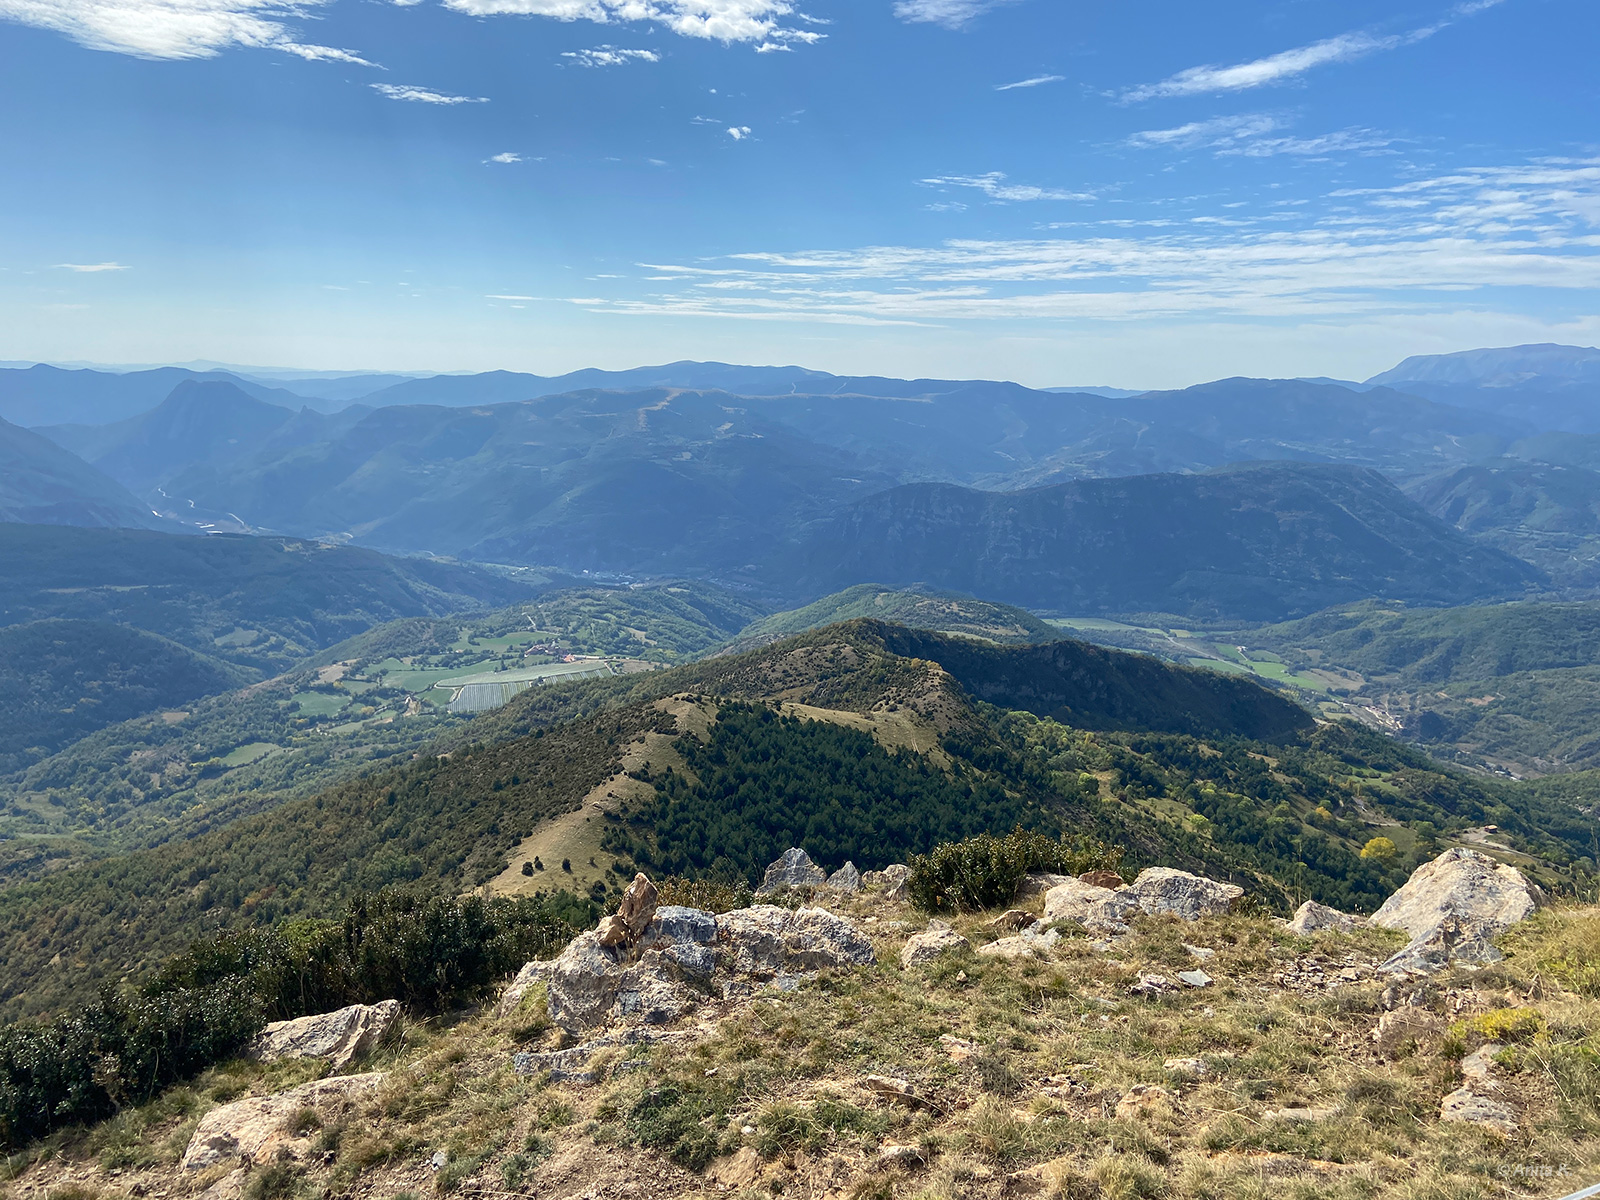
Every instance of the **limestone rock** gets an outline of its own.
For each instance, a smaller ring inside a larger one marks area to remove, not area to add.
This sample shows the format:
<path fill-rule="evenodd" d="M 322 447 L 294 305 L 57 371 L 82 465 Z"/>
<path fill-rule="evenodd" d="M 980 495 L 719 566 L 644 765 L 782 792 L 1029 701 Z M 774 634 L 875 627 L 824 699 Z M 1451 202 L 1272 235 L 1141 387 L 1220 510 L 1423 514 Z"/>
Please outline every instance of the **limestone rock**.
<path fill-rule="evenodd" d="M 1039 918 L 1033 913 L 1023 909 L 1010 909 L 988 922 L 985 927 L 996 932 L 1017 932 L 1037 922 Z"/>
<path fill-rule="evenodd" d="M 333 1012 L 270 1023 L 257 1036 L 249 1050 L 250 1056 L 266 1062 L 289 1058 L 319 1058 L 329 1060 L 333 1071 L 339 1071 L 356 1058 L 367 1053 L 395 1028 L 401 1016 L 399 1001 L 387 1000 L 374 1005 L 354 1005 Z"/>
<path fill-rule="evenodd" d="M 1506 1103 L 1485 1095 L 1469 1086 L 1464 1086 L 1444 1096 L 1441 1103 L 1440 1118 L 1441 1122 L 1464 1122 L 1486 1127 L 1508 1136 L 1516 1133 L 1517 1123 L 1515 1110 Z"/>
<path fill-rule="evenodd" d="M 1095 886 L 1110 889 L 1115 889 L 1125 886 L 1123 879 L 1116 871 L 1102 869 L 1081 873 L 1077 878 L 1083 882 Z"/>
<path fill-rule="evenodd" d="M 926 931 L 916 934 L 909 938 L 902 950 L 900 958 L 902 967 L 909 968 L 933 961 L 947 952 L 972 949 L 968 939 L 956 932 L 944 921 L 931 920 Z"/>
<path fill-rule="evenodd" d="M 1194 920 L 1201 916 L 1225 914 L 1244 893 L 1244 889 L 1236 885 L 1215 881 L 1173 868 L 1154 867 L 1143 870 L 1127 891 L 1145 913 L 1175 915 L 1187 920 Z"/>
<path fill-rule="evenodd" d="M 625 892 L 616 916 L 625 924 L 630 939 L 637 940 L 649 925 L 657 909 L 658 897 L 657 889 L 644 873 L 638 873 Z"/>
<path fill-rule="evenodd" d="M 503 993 L 497 1007 L 497 1015 L 506 1016 L 518 1008 L 528 991 L 535 985 L 544 981 L 553 965 L 551 961 L 537 960 L 528 962 L 522 967 Z"/>
<path fill-rule="evenodd" d="M 1463 1059 L 1460 1066 L 1463 1077 L 1470 1083 L 1488 1084 L 1493 1088 L 1492 1075 L 1495 1067 L 1494 1056 L 1504 1049 L 1500 1043 L 1487 1043 Z"/>
<path fill-rule="evenodd" d="M 698 909 L 660 905 L 631 951 L 624 945 L 604 945 L 600 929 L 579 935 L 543 972 L 551 1019 L 573 1033 L 612 1021 L 636 1024 L 662 1024 L 680 1019 L 705 996 L 733 993 L 755 981 L 777 980 L 783 986 L 823 968 L 872 964 L 875 960 L 871 945 L 848 921 L 818 908 L 794 911 L 774 906 L 759 906 L 716 916 Z"/>
<path fill-rule="evenodd" d="M 1037 872 L 1025 875 L 1018 886 L 1015 899 L 1021 901 L 1045 895 L 1053 888 L 1072 881 L 1075 877 L 1051 873 Z"/>
<path fill-rule="evenodd" d="M 1471 849 L 1456 847 L 1418 868 L 1404 886 L 1390 896 L 1369 920 L 1372 925 L 1405 931 L 1413 940 L 1378 968 L 1387 972 L 1432 972 L 1454 959 L 1476 962 L 1492 962 L 1502 958 L 1491 939 L 1532 914 L 1543 900 L 1543 893 L 1516 869 Z"/>
<path fill-rule="evenodd" d="M 1047 952 L 1060 940 L 1060 932 L 1054 928 L 1043 929 L 1039 922 L 1025 928 L 1014 936 L 999 939 L 979 947 L 977 953 L 987 957 L 1001 957 L 1010 959 Z"/>
<path fill-rule="evenodd" d="M 608 949 L 625 945 L 630 939 L 630 932 L 626 921 L 619 915 L 612 915 L 603 918 L 596 932 L 600 945 Z"/>
<path fill-rule="evenodd" d="M 1045 892 L 1045 915 L 1047 920 L 1073 920 L 1096 932 L 1122 933 L 1127 931 L 1128 921 L 1141 912 L 1138 902 L 1128 889 L 1109 889 L 1069 877 Z"/>
<path fill-rule="evenodd" d="M 846 864 L 827 878 L 826 885 L 830 889 L 846 893 L 853 893 L 861 889 L 862 883 L 862 876 L 853 863 L 847 861 Z"/>
<path fill-rule="evenodd" d="M 1177 973 L 1177 979 L 1187 986 L 1195 988 L 1203 988 L 1211 985 L 1213 980 L 1207 973 L 1201 970 L 1195 969 Z"/>
<path fill-rule="evenodd" d="M 903 899 L 906 893 L 906 883 L 909 877 L 909 868 L 904 864 L 892 864 L 881 871 L 873 870 L 861 874 L 861 883 L 864 888 L 875 889 L 883 889 L 886 899 Z"/>
<path fill-rule="evenodd" d="M 924 1152 L 916 1145 L 887 1143 L 880 1146 L 877 1158 L 879 1166 L 915 1167 L 925 1161 Z"/>
<path fill-rule="evenodd" d="M 335 1077 L 309 1082 L 270 1096 L 249 1097 L 215 1108 L 202 1118 L 183 1155 L 182 1168 L 199 1171 L 236 1158 L 262 1163 L 282 1151 L 293 1157 L 301 1157 L 311 1142 L 285 1127 L 288 1120 L 304 1108 L 328 1109 L 370 1094 L 386 1076 L 382 1072 Z"/>
<path fill-rule="evenodd" d="M 1288 924 L 1288 929 L 1296 934 L 1307 935 L 1326 930 L 1345 933 L 1354 931 L 1360 923 L 1358 918 L 1331 907 L 1308 900 L 1298 908 Z"/>
<path fill-rule="evenodd" d="M 756 890 L 756 896 L 763 896 L 785 887 L 794 888 L 823 885 L 827 879 L 827 873 L 815 865 L 802 848 L 791 848 L 767 868 L 762 884 Z"/>
<path fill-rule="evenodd" d="M 1209 1066 L 1204 1059 L 1195 1057 L 1166 1058 L 1162 1068 L 1176 1075 L 1192 1079 L 1200 1079 L 1208 1075 L 1210 1071 Z"/>
<path fill-rule="evenodd" d="M 877 961 L 870 943 L 850 922 L 820 908 L 789 909 L 763 905 L 716 916 L 717 942 L 724 965 L 734 973 L 758 978 L 811 973 L 821 969 L 868 965 Z"/>

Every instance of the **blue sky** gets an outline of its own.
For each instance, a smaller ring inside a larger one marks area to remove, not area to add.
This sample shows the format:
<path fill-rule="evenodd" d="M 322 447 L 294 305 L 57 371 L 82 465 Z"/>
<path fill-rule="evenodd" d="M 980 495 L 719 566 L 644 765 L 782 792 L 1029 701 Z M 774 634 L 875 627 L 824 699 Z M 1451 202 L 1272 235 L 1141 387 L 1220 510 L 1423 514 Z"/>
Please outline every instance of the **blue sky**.
<path fill-rule="evenodd" d="M 1410 354 L 1531 341 L 1600 342 L 1600 9 L 1590 0 L 1478 0 L 1466 3 L 873 0 L 0 0 L 0 358 L 138 363 L 200 359 L 323 368 L 567 370 L 701 357 L 903 375 L 1010 377 L 1034 384 L 1179 385 L 1229 374 L 1367 376 Z"/>

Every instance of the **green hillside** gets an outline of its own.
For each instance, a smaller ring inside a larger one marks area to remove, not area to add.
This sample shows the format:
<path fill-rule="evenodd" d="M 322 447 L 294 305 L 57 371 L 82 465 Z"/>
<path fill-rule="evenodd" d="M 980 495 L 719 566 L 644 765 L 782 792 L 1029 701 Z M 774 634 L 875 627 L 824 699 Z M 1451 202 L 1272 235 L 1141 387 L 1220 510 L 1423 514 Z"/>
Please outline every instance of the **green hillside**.
<path fill-rule="evenodd" d="M 743 649 L 838 622 L 860 618 L 892 622 L 914 628 L 977 637 L 1000 643 L 1051 641 L 1061 636 L 1060 632 L 1026 610 L 961 594 L 916 587 L 895 590 L 874 584 L 861 584 L 827 596 L 803 607 L 757 620 L 744 628 L 732 647 Z"/>
<path fill-rule="evenodd" d="M 98 729 L 155 709 L 176 707 L 197 697 L 238 687 L 254 679 L 253 673 L 194 652 L 163 637 L 106 622 L 49 620 L 0 629 L 0 775 L 15 771 Z"/>
<path fill-rule="evenodd" d="M 290 668 L 326 647 L 389 619 L 495 608 L 532 596 L 537 588 L 477 568 L 433 560 L 393 558 L 365 550 L 268 537 L 184 536 L 137 531 L 0 524 L 0 626 L 51 618 L 110 621 L 157 633 L 199 652 L 268 673 Z"/>
<path fill-rule="evenodd" d="M 70 868 L 0 890 L 0 1003 L 9 1013 L 47 1011 L 127 973 L 137 974 L 202 931 L 329 914 L 356 892 L 400 881 L 451 894 L 501 876 L 514 846 L 605 784 L 625 800 L 589 817 L 623 853 L 613 877 L 632 874 L 627 858 L 682 855 L 687 870 L 752 874 L 791 829 L 773 825 L 773 812 L 832 830 L 827 852 L 873 867 L 919 848 L 920 827 L 889 819 L 902 796 L 955 829 L 1014 825 L 1096 834 L 1127 847 L 1131 862 L 1170 861 L 1237 879 L 1279 910 L 1305 894 L 1354 907 L 1371 906 L 1451 833 L 1494 822 L 1517 847 L 1548 857 L 1550 880 L 1589 849 L 1590 832 L 1566 802 L 1446 771 L 1393 741 L 1348 725 L 1307 726 L 1293 706 L 1245 681 L 1104 651 L 1064 660 L 1061 646 L 1004 648 L 858 621 L 813 632 L 760 650 L 660 672 L 537 689 L 497 713 L 454 727 L 425 754 L 179 841 Z M 1063 712 L 1164 672 L 1177 680 L 1140 708 L 1107 706 L 1100 729 L 1075 728 L 1026 707 Z M 708 860 L 693 848 L 697 820 L 746 831 Z M 1377 827 L 1398 847 L 1393 858 L 1359 856 Z M 800 720 L 771 720 L 771 705 Z M 957 678 L 988 692 L 977 701 Z M 1179 696 L 1202 712 L 1171 708 Z"/>

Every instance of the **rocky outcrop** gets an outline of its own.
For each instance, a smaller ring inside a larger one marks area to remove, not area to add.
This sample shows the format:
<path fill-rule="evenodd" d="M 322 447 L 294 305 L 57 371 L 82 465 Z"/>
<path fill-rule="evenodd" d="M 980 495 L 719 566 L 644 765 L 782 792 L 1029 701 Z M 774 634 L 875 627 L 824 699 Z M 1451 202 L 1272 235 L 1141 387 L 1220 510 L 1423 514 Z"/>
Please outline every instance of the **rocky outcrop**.
<path fill-rule="evenodd" d="M 1050 921 L 1072 920 L 1093 931 L 1120 933 L 1127 931 L 1127 922 L 1144 911 L 1127 888 L 1110 889 L 1067 876 L 1062 882 L 1051 887 L 1045 894 L 1045 917 Z"/>
<path fill-rule="evenodd" d="M 1543 892 L 1524 877 L 1520 871 L 1473 850 L 1457 846 L 1424 865 L 1368 919 L 1372 925 L 1406 931 L 1412 941 L 1378 968 L 1384 972 L 1435 972 L 1453 959 L 1475 962 L 1492 962 L 1502 958 L 1491 939 L 1532 914 L 1543 900 Z"/>
<path fill-rule="evenodd" d="M 848 921 L 818 908 L 789 909 L 764 905 L 717 915 L 681 906 L 660 906 L 633 946 L 603 944 L 599 930 L 580 935 L 543 971 L 550 1017 L 564 1028 L 574 1032 L 610 1022 L 662 1024 L 677 1020 L 704 998 L 726 998 L 774 980 L 784 986 L 822 969 L 872 964 L 876 959 L 870 944 Z"/>
<path fill-rule="evenodd" d="M 774 906 L 756 906 L 716 916 L 719 965 L 734 974 L 760 980 L 809 974 L 823 969 L 871 965 L 876 961 L 870 942 L 848 921 L 817 907 L 792 910 Z"/>
<path fill-rule="evenodd" d="M 544 981 L 553 965 L 552 961 L 529 961 L 521 968 L 502 994 L 496 1010 L 498 1016 L 504 1016 L 514 1012 L 520 1005 L 530 989 Z"/>
<path fill-rule="evenodd" d="M 863 887 L 869 889 L 882 889 L 885 898 L 897 900 L 905 897 L 910 872 L 909 867 L 904 864 L 892 864 L 882 870 L 870 870 L 862 874 L 861 881 Z"/>
<path fill-rule="evenodd" d="M 313 1081 L 271 1096 L 250 1097 L 217 1107 L 202 1118 L 183 1155 L 182 1168 L 199 1171 L 237 1158 L 259 1163 L 284 1155 L 291 1158 L 301 1157 L 309 1146 L 310 1129 L 291 1128 L 291 1120 L 304 1109 L 331 1110 L 370 1094 L 386 1076 L 382 1072 Z"/>
<path fill-rule="evenodd" d="M 1042 922 L 1036 922 L 1023 928 L 1016 935 L 1001 938 L 978 947 L 977 954 L 987 957 L 1015 958 L 1047 952 L 1060 940 L 1060 931 L 1053 927 L 1046 927 Z"/>
<path fill-rule="evenodd" d="M 270 1023 L 259 1033 L 249 1049 L 249 1056 L 265 1062 L 291 1058 L 320 1058 L 328 1061 L 336 1073 L 355 1059 L 369 1052 L 398 1025 L 402 1009 L 398 1001 L 386 1000 L 374 1005 L 354 1005 L 333 1012 Z"/>
<path fill-rule="evenodd" d="M 1243 894 L 1243 888 L 1198 876 L 1177 869 L 1156 867 L 1143 870 L 1132 885 L 1120 886 L 1120 878 L 1108 873 L 1096 873 L 1097 880 L 1119 879 L 1117 887 L 1107 887 L 1081 878 L 1050 876 L 1058 881 L 1045 892 L 1045 915 L 1048 920 L 1073 920 L 1096 932 L 1126 933 L 1129 921 L 1139 914 L 1171 914 L 1191 921 L 1201 916 L 1226 913 Z"/>
<path fill-rule="evenodd" d="M 862 888 L 862 875 L 851 861 L 846 864 L 827 878 L 826 885 L 830 889 L 846 893 L 854 893 Z"/>
<path fill-rule="evenodd" d="M 1441 1101 L 1440 1118 L 1441 1122 L 1459 1122 L 1479 1125 L 1508 1136 L 1517 1131 L 1517 1115 L 1513 1108 L 1495 1095 L 1501 1088 L 1494 1076 L 1494 1056 L 1505 1047 L 1490 1042 L 1462 1060 L 1460 1067 L 1464 1082 L 1462 1086 L 1448 1094 Z"/>
<path fill-rule="evenodd" d="M 767 868 L 762 883 L 756 890 L 756 896 L 766 896 L 782 888 L 794 888 L 823 886 L 827 881 L 827 872 L 815 865 L 802 848 L 791 848 Z"/>
<path fill-rule="evenodd" d="M 1360 923 L 1360 919 L 1329 906 L 1308 900 L 1298 908 L 1288 923 L 1288 929 L 1296 934 L 1309 935 L 1323 931 L 1331 931 L 1345 933 L 1354 931 Z"/>
<path fill-rule="evenodd" d="M 1128 889 L 1130 895 L 1144 912 L 1154 914 L 1171 914 L 1190 921 L 1202 916 L 1226 914 L 1244 894 L 1244 889 L 1236 885 L 1212 880 L 1173 868 L 1153 867 L 1143 870 Z"/>
<path fill-rule="evenodd" d="M 947 952 L 972 949 L 968 939 L 956 932 L 943 920 L 931 919 L 925 932 L 913 935 L 907 942 L 902 950 L 900 958 L 902 967 L 909 968 L 933 961 Z"/>

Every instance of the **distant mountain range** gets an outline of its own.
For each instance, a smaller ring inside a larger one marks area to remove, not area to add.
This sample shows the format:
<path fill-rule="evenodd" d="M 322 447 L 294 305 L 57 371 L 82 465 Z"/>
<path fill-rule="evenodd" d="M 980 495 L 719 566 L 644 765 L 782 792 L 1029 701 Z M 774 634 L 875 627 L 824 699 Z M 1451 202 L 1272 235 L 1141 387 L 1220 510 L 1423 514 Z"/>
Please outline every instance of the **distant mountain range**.
<path fill-rule="evenodd" d="M 807 534 L 782 569 L 806 590 L 824 591 L 865 576 L 893 586 L 918 581 L 1029 607 L 1071 612 L 1163 612 L 1215 619 L 1270 620 L 1372 595 L 1423 604 L 1460 604 L 1497 595 L 1515 595 L 1541 582 L 1539 572 L 1510 555 L 1480 545 L 1419 509 L 1379 473 L 1368 469 L 1278 462 L 1185 476 L 1173 474 L 1081 481 L 1011 493 L 989 493 L 947 485 L 910 485 L 874 495 Z"/>
<path fill-rule="evenodd" d="M 170 527 L 152 509 L 120 485 L 44 436 L 0 420 L 0 521 L 53 525 L 147 529 Z"/>
<path fill-rule="evenodd" d="M 1441 604 L 1514 595 L 1528 586 L 1600 586 L 1587 539 L 1600 522 L 1600 452 L 1539 422 L 1578 406 L 1600 351 L 1538 346 L 1409 360 L 1369 382 L 1227 379 L 1177 391 L 1116 395 L 1031 389 L 1007 382 L 836 376 L 800 368 L 682 362 L 611 373 L 292 377 L 267 383 L 224 372 L 165 367 L 121 374 L 42 367 L 0 372 L 0 411 L 89 411 L 118 413 L 117 420 L 69 420 L 3 432 L 12 463 L 5 511 L 14 520 L 151 527 L 162 517 L 196 530 L 268 533 L 618 577 L 682 576 L 743 581 L 785 604 L 861 582 L 926 583 L 1065 612 L 1146 609 L 1266 620 L 1370 595 Z M 360 403 L 322 412 L 289 389 L 358 392 L 375 383 Z M 1426 514 L 1373 476 L 1320 470 L 1328 465 L 1382 471 L 1405 486 Z M 1219 469 L 1246 462 L 1289 464 L 1252 477 Z M 1442 402 L 1416 392 L 1464 388 L 1471 403 Z M 1465 533 L 1534 564 L 1526 569 L 1472 544 Z"/>

